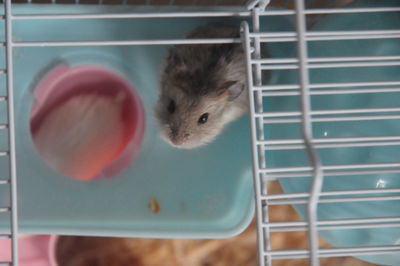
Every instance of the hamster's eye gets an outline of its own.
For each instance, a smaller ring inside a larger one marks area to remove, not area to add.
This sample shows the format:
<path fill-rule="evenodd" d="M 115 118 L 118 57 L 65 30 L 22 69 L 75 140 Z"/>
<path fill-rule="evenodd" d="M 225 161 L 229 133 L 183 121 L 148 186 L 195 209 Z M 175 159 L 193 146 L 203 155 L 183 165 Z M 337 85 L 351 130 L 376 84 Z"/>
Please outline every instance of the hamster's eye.
<path fill-rule="evenodd" d="M 208 113 L 205 113 L 201 115 L 198 121 L 199 124 L 205 124 L 207 122 L 208 118 Z"/>
<path fill-rule="evenodd" d="M 167 108 L 168 112 L 171 114 L 173 114 L 174 113 L 176 109 L 176 105 L 174 100 L 170 100 L 169 104 Z"/>

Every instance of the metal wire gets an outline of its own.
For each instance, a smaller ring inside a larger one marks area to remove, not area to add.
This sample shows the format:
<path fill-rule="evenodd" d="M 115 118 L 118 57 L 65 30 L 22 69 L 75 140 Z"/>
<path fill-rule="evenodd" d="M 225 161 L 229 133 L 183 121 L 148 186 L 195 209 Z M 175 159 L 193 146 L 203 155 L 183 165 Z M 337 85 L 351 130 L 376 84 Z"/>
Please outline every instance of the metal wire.
<path fill-rule="evenodd" d="M 120 41 L 48 41 L 26 42 L 14 42 L 13 46 L 16 47 L 68 47 L 101 46 L 123 46 L 146 45 L 172 45 L 195 44 L 215 44 L 234 43 L 238 43 L 241 41 L 239 39 L 229 38 L 215 38 L 213 39 L 184 39 L 144 40 Z"/>
<path fill-rule="evenodd" d="M 331 257 L 359 256 L 365 255 L 386 254 L 391 254 L 396 252 L 400 252 L 400 247 L 397 245 L 387 245 L 385 246 L 379 246 L 357 247 L 335 248 L 324 248 L 318 250 L 318 257 L 322 258 Z M 270 252 L 274 260 L 289 259 L 305 259 L 309 257 L 310 250 L 300 249 L 294 250 L 274 250 Z"/>
<path fill-rule="evenodd" d="M 263 1 L 263 3 L 257 3 L 257 7 L 252 10 L 252 14 L 253 32 L 260 32 L 260 18 L 259 14 L 262 9 L 267 5 L 269 1 Z M 253 41 L 252 54 L 252 58 L 261 59 L 261 45 L 259 37 L 255 37 Z M 255 65 L 252 70 L 254 75 L 254 81 L 251 86 L 255 85 L 259 87 L 262 83 L 262 73 L 260 65 Z M 256 112 L 263 112 L 263 101 L 262 94 L 256 90 L 254 97 L 255 97 L 256 105 L 255 103 Z M 257 139 L 264 140 L 264 131 L 263 122 L 261 118 L 256 118 L 257 128 Z M 261 151 L 262 147 L 257 145 L 259 160 L 259 167 L 264 168 L 266 167 L 265 158 L 265 154 Z M 262 205 L 263 219 L 265 221 L 269 221 L 269 214 L 267 205 Z M 262 233 L 265 239 L 269 238 L 264 236 L 270 236 L 269 228 L 266 226 Z M 266 241 L 265 246 L 265 251 L 271 250 L 271 245 L 269 241 Z M 267 265 L 271 265 L 272 262 L 270 257 L 268 255 L 265 261 Z M 261 184 L 262 193 L 266 193 L 266 186 L 263 184 Z M 251 64 L 249 67 L 252 68 Z"/>
<path fill-rule="evenodd" d="M 367 197 L 350 197 L 346 198 L 344 197 L 337 199 L 336 198 L 330 199 L 320 199 L 319 198 L 318 203 L 335 203 L 352 202 L 356 202 L 377 201 L 388 201 L 393 200 L 397 201 L 400 200 L 400 196 L 369 196 Z M 270 206 L 271 205 L 294 205 L 307 204 L 312 200 L 310 199 L 306 199 L 302 200 L 273 200 L 269 201 Z"/>
<path fill-rule="evenodd" d="M 9 150 L 8 154 L 9 160 L 10 177 L 11 219 L 10 221 L 11 225 L 12 247 L 12 256 L 13 266 L 18 266 L 18 220 L 17 197 L 17 173 L 15 147 L 15 126 L 14 107 L 13 80 L 13 56 L 12 23 L 12 13 L 11 0 L 4 0 L 5 8 L 5 31 L 6 53 L 6 67 L 7 71 L 6 76 L 6 82 L 8 105 L 7 113 L 8 117 L 8 128 L 9 132 L 8 136 L 9 142 Z"/>
<path fill-rule="evenodd" d="M 305 33 L 304 40 L 309 42 L 314 41 L 327 41 L 350 40 L 375 39 L 381 39 L 400 38 L 400 30 L 354 30 L 352 31 L 316 31 Z M 255 33 L 251 34 L 251 38 L 252 37 L 258 36 L 262 42 L 296 42 L 297 40 L 295 32 L 278 32 L 276 33 Z"/>
<path fill-rule="evenodd" d="M 373 218 L 353 219 L 349 219 L 327 220 L 322 220 L 317 222 L 318 227 L 319 226 L 324 225 L 332 225 L 353 224 L 351 225 L 360 224 L 366 224 L 383 223 L 387 223 L 400 222 L 400 217 L 384 217 L 380 218 Z M 291 222 L 273 222 L 269 225 L 272 227 L 276 227 L 276 228 L 285 226 L 286 227 L 304 227 L 306 230 L 307 222 L 303 221 L 293 221 Z M 355 230 L 358 227 L 354 227 Z"/>
<path fill-rule="evenodd" d="M 248 10 L 265 10 L 265 8 L 269 5 L 270 1 L 271 0 L 249 0 L 246 5 Z"/>
<path fill-rule="evenodd" d="M 251 16 L 251 11 L 231 12 L 210 11 L 208 12 L 169 12 L 147 13 L 122 13 L 86 14 L 16 14 L 13 18 L 14 20 L 39 19 L 94 19 L 139 18 L 170 18 L 177 17 L 175 18 L 184 17 L 229 17 L 236 16 L 247 17 Z M 400 8 L 396 7 L 386 7 L 384 8 L 356 8 L 334 9 L 319 9 L 305 10 L 304 13 L 308 15 L 313 14 L 329 14 L 334 13 L 338 14 L 353 13 L 365 13 L 388 12 L 399 12 Z M 295 10 L 267 10 L 265 11 L 260 11 L 258 16 L 284 16 L 295 15 Z M 29 3 L 31 0 L 28 0 Z M 253 33 L 250 33 L 251 36 Z"/>
<path fill-rule="evenodd" d="M 312 141 L 313 137 L 312 129 L 311 110 L 311 105 L 309 91 L 309 80 L 306 59 L 308 57 L 307 44 L 305 37 L 306 33 L 306 24 L 304 12 L 304 4 L 303 0 L 296 0 L 296 19 L 297 37 L 298 39 L 297 44 L 299 60 L 299 76 L 301 91 L 301 112 L 302 131 L 304 142 L 310 163 L 312 164 L 313 177 L 307 209 L 308 213 L 308 231 L 310 255 L 310 264 L 313 266 L 319 266 L 318 250 L 319 244 L 317 227 L 316 224 L 318 219 L 317 216 L 317 208 L 323 181 L 323 169 L 319 158 Z"/>
<path fill-rule="evenodd" d="M 325 165 L 321 167 L 323 171 L 335 170 L 356 169 L 387 168 L 396 168 L 400 167 L 400 162 L 396 162 L 392 163 L 376 163 L 354 164 L 345 164 L 329 165 Z M 261 169 L 259 170 L 269 174 L 273 173 L 294 172 L 309 172 L 314 170 L 314 166 L 295 166 L 291 167 L 277 167 L 265 169 Z"/>
<path fill-rule="evenodd" d="M 264 235 L 264 230 L 262 226 L 264 219 L 264 214 L 263 205 L 261 199 L 262 184 L 261 180 L 261 176 L 259 172 L 260 165 L 259 148 L 254 140 L 258 139 L 257 136 L 257 123 L 255 119 L 250 119 L 250 123 L 251 133 L 253 141 L 252 150 L 253 165 L 254 185 L 256 205 L 256 217 L 258 229 L 258 233 L 257 240 L 258 238 L 259 256 L 259 266 L 264 266 L 266 262 L 264 258 L 264 253 L 266 250 L 270 250 L 270 248 L 267 249 L 267 239 Z M 251 59 L 251 49 L 249 35 L 249 27 L 247 22 L 243 22 L 241 25 L 241 34 L 243 41 L 244 49 L 246 57 L 247 86 L 248 90 L 249 104 L 249 111 L 253 118 L 256 110 L 255 104 L 256 104 L 254 92 L 251 88 L 253 87 L 253 81 L 252 68 L 250 63 Z M 271 265 L 271 259 L 267 254 L 266 257 L 268 265 Z M 268 227 L 265 229 L 268 230 Z"/>
<path fill-rule="evenodd" d="M 400 107 L 393 107 L 391 108 L 369 108 L 347 109 L 338 109 L 326 110 L 310 111 L 310 115 L 314 116 L 329 115 L 339 114 L 343 115 L 354 114 L 367 114 L 371 113 L 373 114 L 378 113 L 383 113 L 400 112 Z M 255 113 L 256 117 L 261 117 L 265 118 L 270 117 L 292 117 L 301 116 L 303 112 L 299 112 L 295 111 L 291 112 L 290 111 L 288 112 L 272 112 L 260 114 L 256 114 Z"/>
<path fill-rule="evenodd" d="M 310 9 L 305 11 L 305 14 L 309 15 L 316 14 L 339 14 L 360 13 L 370 13 L 391 12 L 399 12 L 400 8 L 398 7 L 361 7 L 359 8 L 342 8 L 322 9 Z"/>
<path fill-rule="evenodd" d="M 400 60 L 400 56 L 396 55 L 390 55 L 388 56 L 361 56 L 353 57 L 355 56 L 339 57 L 326 57 L 308 58 L 305 60 L 309 63 L 317 62 L 321 63 L 330 62 L 344 62 L 348 61 L 352 62 L 357 61 L 366 61 L 389 60 Z M 282 58 L 276 59 L 270 58 L 266 58 L 264 59 L 253 59 L 251 63 L 262 64 L 274 63 L 279 64 L 289 63 L 298 64 L 298 61 L 299 62 L 297 58 Z"/>
<path fill-rule="evenodd" d="M 389 141 L 387 142 L 381 142 L 359 143 L 341 143 L 319 144 L 314 144 L 314 147 L 317 149 L 340 148 L 346 148 L 365 147 L 369 147 L 390 146 L 400 146 L 400 141 Z M 306 147 L 303 145 L 291 145 L 285 144 L 283 145 L 277 145 L 265 147 L 266 150 L 290 150 L 303 149 Z"/>
<path fill-rule="evenodd" d="M 400 188 L 398 189 L 372 189 L 374 190 L 368 189 L 351 190 L 329 191 L 323 191 L 320 193 L 321 197 L 330 196 L 356 195 L 375 194 L 386 193 L 384 194 L 395 193 L 400 193 Z M 282 199 L 299 198 L 305 198 L 309 197 L 310 193 L 304 192 L 302 193 L 290 193 L 278 194 L 266 195 L 262 195 L 262 198 L 266 200 Z"/>
<path fill-rule="evenodd" d="M 341 89 L 339 88 L 356 87 L 367 87 L 372 86 L 377 87 L 396 86 L 400 86 L 400 81 L 380 81 L 378 82 L 353 82 L 331 83 L 319 83 L 309 84 L 309 88 L 312 90 L 313 89 L 319 89 L 328 88 L 332 89 L 336 88 Z M 253 88 L 254 90 L 269 91 L 274 91 L 279 90 L 277 91 L 290 90 L 299 90 L 300 86 L 296 84 L 289 84 L 287 85 L 272 85 L 254 86 Z"/>
<path fill-rule="evenodd" d="M 400 169 L 391 169 L 369 170 L 356 170 L 352 169 L 351 171 L 329 170 L 325 171 L 325 177 L 332 176 L 341 176 L 362 175 L 371 175 L 392 174 L 400 174 Z M 308 172 L 296 173 L 274 173 L 273 176 L 266 172 L 263 173 L 268 177 L 265 177 L 266 180 L 273 180 L 281 178 L 298 178 L 309 177 L 310 173 Z"/>
<path fill-rule="evenodd" d="M 129 18 L 133 19 L 160 18 L 184 18 L 191 17 L 189 18 L 198 17 L 247 17 L 251 15 L 251 13 L 246 11 L 244 12 L 239 12 L 221 11 L 217 12 L 211 11 L 206 12 L 172 12 L 150 13 L 110 13 L 88 14 L 18 14 L 14 15 L 13 20 L 57 20 L 61 19 L 65 20 L 84 19 L 125 19 Z M 273 13 L 268 15 L 279 15 L 279 11 L 277 14 Z"/>
<path fill-rule="evenodd" d="M 142 13 L 112 14 L 108 13 L 100 14 L 21 14 L 15 15 L 14 19 L 18 20 L 21 19 L 91 19 L 100 18 L 104 19 L 113 18 L 149 18 L 172 17 L 195 17 L 202 16 L 200 17 L 209 16 L 213 17 L 218 16 L 251 16 L 251 11 L 243 11 L 241 12 L 176 12 Z M 364 8 L 348 8 L 326 9 L 313 9 L 305 10 L 304 13 L 308 15 L 317 14 L 331 14 L 366 13 L 389 12 L 399 12 L 400 8 L 396 7 L 368 7 Z M 265 11 L 260 11 L 259 16 L 274 16 L 295 15 L 295 10 L 267 10 Z M 174 4 L 174 0 L 170 0 L 170 4 Z M 29 4 L 33 0 L 27 0 Z M 219 3 L 215 3 L 217 6 Z"/>

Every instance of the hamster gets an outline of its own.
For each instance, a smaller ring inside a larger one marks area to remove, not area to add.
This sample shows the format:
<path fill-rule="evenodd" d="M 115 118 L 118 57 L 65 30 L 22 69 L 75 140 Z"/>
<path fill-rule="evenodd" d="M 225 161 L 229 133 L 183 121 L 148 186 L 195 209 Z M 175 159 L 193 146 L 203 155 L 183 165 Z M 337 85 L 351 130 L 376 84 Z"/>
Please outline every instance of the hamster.
<path fill-rule="evenodd" d="M 189 149 L 201 146 L 210 143 L 217 137 L 227 124 L 241 116 L 247 109 L 247 103 L 245 57 L 244 51 L 240 43 L 232 43 L 228 44 L 208 44 L 176 45 L 169 49 L 166 62 L 166 66 L 161 75 L 161 88 L 158 101 L 155 108 L 155 113 L 160 125 L 162 137 L 173 146 L 180 148 Z M 196 29 L 187 36 L 188 39 L 224 38 L 240 38 L 239 28 L 220 24 L 209 24 Z"/>

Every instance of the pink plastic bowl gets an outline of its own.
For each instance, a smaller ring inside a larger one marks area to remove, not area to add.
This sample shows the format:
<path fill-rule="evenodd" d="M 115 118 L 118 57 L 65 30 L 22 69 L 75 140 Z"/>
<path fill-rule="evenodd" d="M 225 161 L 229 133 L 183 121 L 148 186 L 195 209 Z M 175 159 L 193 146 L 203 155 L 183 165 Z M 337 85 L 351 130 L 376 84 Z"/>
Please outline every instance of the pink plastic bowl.
<path fill-rule="evenodd" d="M 20 236 L 18 240 L 19 256 L 19 265 L 24 266 L 58 266 L 55 258 L 56 252 L 56 247 L 58 236 L 54 235 L 26 235 L 24 236 Z M 11 261 L 11 239 L 0 239 L 0 261 Z"/>
<path fill-rule="evenodd" d="M 33 139 L 35 145 L 41 155 L 40 145 L 35 142 L 40 127 L 49 122 L 44 122 L 54 110 L 61 106 L 72 99 L 76 99 L 83 95 L 96 95 L 105 99 L 114 99 L 123 94 L 123 99 L 119 105 L 120 115 L 118 121 L 122 121 L 121 131 L 116 132 L 120 138 L 118 140 L 118 147 L 114 149 L 112 154 L 105 159 L 103 158 L 109 155 L 87 148 L 83 154 L 91 160 L 92 164 L 79 162 L 80 158 L 70 164 L 72 165 L 77 164 L 86 171 L 85 167 L 93 167 L 94 170 L 87 169 L 91 176 L 70 176 L 70 177 L 83 180 L 90 180 L 102 177 L 109 177 L 116 174 L 128 165 L 139 151 L 143 136 L 144 130 L 144 112 L 142 104 L 139 97 L 129 83 L 124 79 L 115 73 L 107 69 L 92 65 L 72 67 L 62 64 L 54 68 L 39 82 L 34 91 L 35 100 L 32 107 L 31 114 L 31 132 Z M 56 138 L 52 138 L 54 142 L 48 147 L 53 147 L 58 144 Z M 96 165 L 96 156 L 102 161 Z M 54 169 L 62 174 L 67 175 L 58 169 Z M 91 147 L 97 147 L 94 142 Z M 46 138 L 41 139 L 46 143 Z M 111 136 L 117 135 L 111 132 Z M 52 122 L 58 120 L 53 118 Z M 50 167 L 55 168 L 47 162 Z M 60 130 L 60 135 L 64 132 Z M 62 153 L 66 149 L 61 149 Z M 75 155 L 71 156 L 74 160 Z"/>

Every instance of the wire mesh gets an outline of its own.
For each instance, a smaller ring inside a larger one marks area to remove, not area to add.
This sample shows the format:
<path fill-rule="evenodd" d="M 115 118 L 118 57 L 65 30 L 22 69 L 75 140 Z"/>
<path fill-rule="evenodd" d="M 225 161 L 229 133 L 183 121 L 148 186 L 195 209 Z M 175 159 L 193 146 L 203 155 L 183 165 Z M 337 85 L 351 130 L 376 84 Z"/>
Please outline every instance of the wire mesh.
<path fill-rule="evenodd" d="M 348 14 L 400 12 L 400 7 L 363 7 L 344 8 L 334 4 L 322 6 L 311 3 L 303 7 L 303 1 L 283 1 L 285 6 L 291 6 L 296 9 L 275 10 L 255 8 L 251 10 L 233 11 L 209 11 L 154 13 L 46 14 L 11 14 L 11 0 L 6 0 L 6 38 L 4 42 L 7 54 L 7 68 L 0 73 L 7 76 L 8 96 L 1 96 L 0 101 L 13 102 L 12 91 L 12 47 L 109 46 L 199 44 L 243 42 L 247 57 L 247 68 L 253 147 L 253 163 L 255 182 L 257 219 L 259 234 L 260 265 L 273 265 L 276 260 L 307 259 L 313 265 L 319 265 L 319 258 L 379 254 L 390 254 L 400 251 L 399 245 L 387 245 L 320 248 L 316 232 L 331 230 L 349 230 L 367 228 L 385 228 L 400 227 L 400 217 L 374 217 L 327 220 L 318 220 L 314 213 L 318 204 L 399 200 L 400 188 L 392 188 L 378 187 L 374 189 L 359 188 L 355 189 L 327 191 L 321 190 L 321 183 L 316 183 L 313 190 L 303 192 L 270 194 L 267 187 L 270 179 L 291 179 L 311 177 L 316 181 L 329 178 L 337 176 L 376 175 L 400 173 L 400 163 L 395 162 L 385 163 L 380 162 L 321 165 L 315 152 L 322 149 L 373 147 L 400 145 L 400 137 L 396 135 L 374 136 L 359 135 L 346 137 L 317 137 L 312 134 L 313 125 L 320 123 L 393 120 L 400 119 L 400 107 L 338 108 L 323 110 L 313 110 L 311 102 L 315 96 L 374 94 L 400 92 L 400 81 L 395 80 L 369 81 L 341 81 L 325 83 L 315 83 L 308 80 L 309 71 L 321 69 L 369 67 L 387 67 L 400 65 L 400 55 L 375 56 L 371 55 L 358 56 L 308 57 L 307 44 L 315 41 L 378 40 L 400 38 L 400 30 L 394 29 L 360 30 L 328 30 L 308 31 L 308 18 L 316 15 L 316 18 L 329 14 Z M 241 25 L 242 39 L 201 39 L 196 40 L 176 39 L 83 40 L 79 39 L 60 41 L 49 38 L 45 40 L 11 40 L 11 21 L 28 23 L 34 20 L 58 20 L 157 19 L 233 17 L 252 19 L 251 28 L 246 22 Z M 9 156 L 11 173 L 10 179 L 0 181 L 0 185 L 10 185 L 12 198 L 11 207 L 0 208 L 0 212 L 12 212 L 12 225 L 9 233 L 4 237 L 13 237 L 13 251 L 14 265 L 17 265 L 17 251 L 15 237 L 17 233 L 16 177 L 13 105 L 9 103 L 8 114 L 8 124 L 0 125 L 0 130 L 9 130 L 10 144 L 9 151 L 0 152 L 0 156 Z M 135 0 L 90 2 L 84 0 L 70 1 L 56 0 L 49 3 L 158 5 L 243 5 L 243 1 L 181 1 L 175 0 L 161 1 L 153 0 L 143 1 Z M 314 158 L 309 166 L 274 166 L 269 164 L 266 151 L 305 150 L 309 151 L 309 157 Z M 275 233 L 290 233 L 293 232 L 309 232 L 310 248 L 286 249 L 276 250 L 271 243 L 271 236 Z M 283 205 L 309 205 L 308 219 L 276 221 L 269 219 L 270 208 Z M 272 44 L 294 43 L 298 45 L 298 57 L 274 58 L 262 58 L 260 50 L 263 44 Z M 263 32 L 259 20 L 273 16 L 290 16 L 297 24 L 297 30 L 272 32 Z M 298 84 L 269 84 L 262 80 L 262 72 L 268 70 L 297 70 L 300 78 Z M 267 98 L 300 96 L 302 105 L 298 110 L 279 110 L 267 112 L 263 107 L 263 100 Z M 267 138 L 266 125 L 293 125 L 303 124 L 303 135 L 293 139 Z M 34 0 L 28 0 L 29 3 L 39 3 Z"/>
<path fill-rule="evenodd" d="M 400 119 L 398 107 L 342 108 L 338 107 L 322 110 L 314 110 L 312 102 L 316 96 L 381 94 L 398 92 L 399 81 L 395 80 L 343 82 L 338 81 L 323 83 L 309 82 L 309 70 L 344 68 L 351 70 L 357 68 L 398 66 L 398 54 L 379 56 L 370 55 L 354 56 L 308 57 L 307 50 L 310 42 L 320 41 L 357 40 L 382 40 L 400 37 L 397 29 L 309 31 L 306 27 L 307 16 L 314 15 L 364 13 L 399 12 L 399 7 L 375 7 L 359 6 L 351 8 L 320 8 L 308 9 L 303 6 L 303 1 L 296 0 L 296 13 L 294 17 L 297 27 L 295 32 L 260 32 L 256 27 L 252 29 L 246 24 L 241 27 L 247 56 L 248 81 L 252 131 L 254 171 L 259 233 L 260 265 L 272 265 L 276 262 L 286 260 L 295 263 L 299 259 L 305 259 L 312 265 L 319 265 L 321 258 L 400 253 L 398 244 L 389 243 L 379 246 L 350 246 L 322 248 L 318 241 L 317 232 L 333 230 L 352 230 L 400 227 L 399 216 L 376 217 L 371 213 L 370 217 L 318 220 L 316 216 L 317 205 L 333 203 L 399 201 L 399 188 L 386 188 L 383 180 L 377 182 L 375 189 L 360 188 L 348 190 L 322 190 L 322 178 L 327 179 L 338 176 L 379 175 L 398 173 L 400 164 L 396 161 L 384 163 L 378 162 L 323 165 L 319 161 L 317 151 L 324 149 L 399 146 L 398 136 L 389 134 L 376 136 L 359 133 L 355 135 L 346 137 L 312 136 L 312 127 L 319 123 L 352 122 L 364 121 L 368 122 Z M 263 43 L 297 43 L 297 57 L 289 58 L 259 58 L 255 52 L 259 41 Z M 282 151 L 302 150 L 310 159 L 310 164 L 306 166 L 289 165 L 278 167 L 270 163 L 266 151 Z M 270 194 L 268 183 L 272 180 L 291 179 L 309 177 L 314 181 L 309 191 L 294 193 L 285 192 Z M 293 232 L 308 232 L 309 245 L 299 249 L 277 249 L 270 244 L 275 233 L 290 233 Z M 270 219 L 268 214 L 275 206 L 299 205 L 308 206 L 308 216 L 303 220 L 287 220 L 275 221 Z M 297 84 L 269 84 L 256 79 L 258 70 L 296 71 L 299 78 Z M 262 98 L 298 97 L 300 103 L 297 110 L 268 110 L 259 98 L 261 94 Z M 299 134 L 297 138 L 271 138 L 265 126 L 284 126 L 293 125 L 302 125 L 303 136 Z"/>

